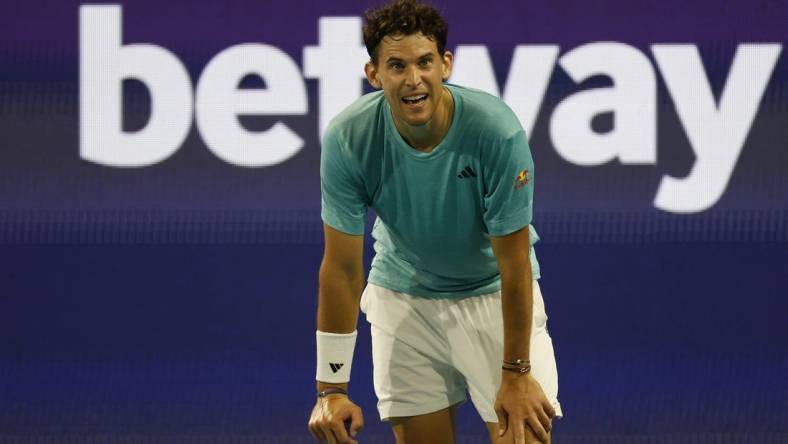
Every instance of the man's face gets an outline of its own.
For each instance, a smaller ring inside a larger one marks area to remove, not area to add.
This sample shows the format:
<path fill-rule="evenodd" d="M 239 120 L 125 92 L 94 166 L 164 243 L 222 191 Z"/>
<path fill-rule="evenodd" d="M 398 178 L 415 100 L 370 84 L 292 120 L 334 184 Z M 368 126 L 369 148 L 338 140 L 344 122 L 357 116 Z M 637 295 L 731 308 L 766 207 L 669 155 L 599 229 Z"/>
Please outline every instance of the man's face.
<path fill-rule="evenodd" d="M 400 124 L 404 123 L 411 126 L 420 126 L 429 123 L 442 101 L 442 82 L 449 77 L 451 71 L 452 55 L 448 51 L 441 55 L 438 51 L 436 42 L 420 33 L 415 34 L 387 36 L 383 38 L 378 47 L 377 64 L 368 63 L 365 69 L 370 84 L 376 88 L 382 88 L 385 96 L 391 108 L 394 119 Z"/>

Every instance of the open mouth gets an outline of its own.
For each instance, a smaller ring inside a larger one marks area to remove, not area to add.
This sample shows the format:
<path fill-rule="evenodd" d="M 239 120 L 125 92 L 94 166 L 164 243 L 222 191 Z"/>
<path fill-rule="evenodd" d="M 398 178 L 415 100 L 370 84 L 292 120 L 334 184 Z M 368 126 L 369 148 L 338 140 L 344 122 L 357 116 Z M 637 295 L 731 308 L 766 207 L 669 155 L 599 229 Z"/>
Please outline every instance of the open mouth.
<path fill-rule="evenodd" d="M 428 95 L 429 94 L 419 94 L 421 95 L 416 95 L 404 97 L 402 99 L 403 102 L 410 105 L 414 105 L 422 103 L 427 99 Z"/>

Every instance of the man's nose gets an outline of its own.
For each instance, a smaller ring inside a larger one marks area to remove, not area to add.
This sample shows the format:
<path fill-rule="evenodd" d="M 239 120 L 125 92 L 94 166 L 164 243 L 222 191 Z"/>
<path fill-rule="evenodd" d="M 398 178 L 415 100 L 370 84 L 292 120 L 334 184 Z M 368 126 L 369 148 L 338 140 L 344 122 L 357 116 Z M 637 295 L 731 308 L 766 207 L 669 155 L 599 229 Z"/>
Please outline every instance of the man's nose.
<path fill-rule="evenodd" d="M 418 86 L 421 82 L 420 73 L 416 66 L 411 66 L 408 70 L 406 77 L 407 86 L 412 87 Z"/>

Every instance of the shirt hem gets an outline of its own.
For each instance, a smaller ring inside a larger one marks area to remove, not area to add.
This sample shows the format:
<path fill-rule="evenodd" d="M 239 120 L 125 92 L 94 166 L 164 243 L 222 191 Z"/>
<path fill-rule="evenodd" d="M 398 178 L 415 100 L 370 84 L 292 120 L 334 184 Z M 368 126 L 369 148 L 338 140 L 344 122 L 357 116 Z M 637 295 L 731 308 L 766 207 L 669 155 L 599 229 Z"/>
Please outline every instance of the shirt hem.
<path fill-rule="evenodd" d="M 488 233 L 492 236 L 505 236 L 529 226 L 532 221 L 532 217 L 527 213 L 528 209 L 526 208 L 521 211 L 523 212 L 503 219 L 494 219 L 487 223 Z"/>
<path fill-rule="evenodd" d="M 321 215 L 321 218 L 323 222 L 335 230 L 351 235 L 365 235 L 365 226 L 362 222 L 360 226 L 356 224 L 348 224 L 328 210 L 324 210 Z"/>
<path fill-rule="evenodd" d="M 407 294 L 412 296 L 430 299 L 457 299 L 469 297 L 479 296 L 495 292 L 500 290 L 500 278 L 493 282 L 495 283 L 485 285 L 474 290 L 451 292 L 436 292 L 417 288 L 400 286 L 375 276 L 371 276 L 368 280 L 369 283 L 397 292 Z"/>

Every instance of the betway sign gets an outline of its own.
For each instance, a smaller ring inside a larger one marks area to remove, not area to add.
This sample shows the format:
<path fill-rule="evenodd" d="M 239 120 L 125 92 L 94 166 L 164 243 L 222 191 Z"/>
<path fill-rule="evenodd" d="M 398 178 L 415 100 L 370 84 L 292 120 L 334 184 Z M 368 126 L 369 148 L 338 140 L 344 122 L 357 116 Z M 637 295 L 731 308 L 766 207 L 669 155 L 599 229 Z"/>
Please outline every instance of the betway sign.
<path fill-rule="evenodd" d="M 304 78 L 319 79 L 319 128 L 322 136 L 330 119 L 362 94 L 364 77 L 362 67 L 368 58 L 361 39 L 361 20 L 357 17 L 324 17 L 319 19 L 319 45 L 303 49 L 303 72 L 288 54 L 271 45 L 247 42 L 223 50 L 207 64 L 195 87 L 180 59 L 167 49 L 151 44 L 122 44 L 122 7 L 82 5 L 80 12 L 80 155 L 85 160 L 113 167 L 142 167 L 161 162 L 180 148 L 194 120 L 207 147 L 226 162 L 245 167 L 263 167 L 284 162 L 304 147 L 304 139 L 281 121 L 264 131 L 250 132 L 240 125 L 238 115 L 305 115 L 309 110 Z M 556 63 L 578 84 L 595 75 L 612 78 L 613 86 L 575 92 L 559 103 L 550 118 L 549 129 L 552 144 L 562 157 L 575 165 L 594 166 L 617 160 L 623 164 L 657 164 L 657 80 L 654 66 L 640 50 L 622 43 L 593 41 L 561 54 L 558 45 L 517 45 L 504 88 L 498 86 L 486 46 L 457 45 L 452 82 L 482 89 L 501 97 L 514 110 L 528 133 L 532 130 Z M 724 193 L 782 48 L 778 43 L 739 45 L 718 103 L 713 96 L 697 47 L 691 44 L 655 44 L 650 47 L 695 154 L 694 163 L 687 178 L 662 177 L 653 205 L 668 212 L 691 213 L 711 208 Z M 134 78 L 145 84 L 151 95 L 151 114 L 146 127 L 133 133 L 122 131 L 122 79 Z M 613 112 L 613 129 L 600 135 L 591 128 L 591 119 L 600 114 Z M 266 89 L 238 89 L 239 84 L 248 74 L 264 78 Z"/>

